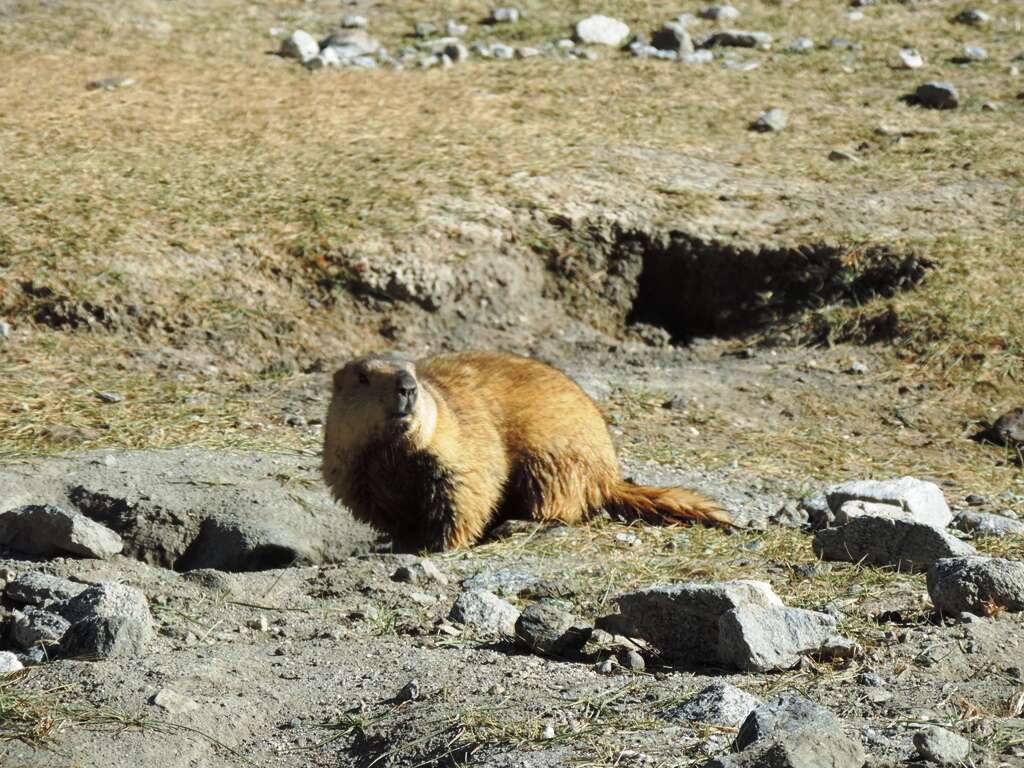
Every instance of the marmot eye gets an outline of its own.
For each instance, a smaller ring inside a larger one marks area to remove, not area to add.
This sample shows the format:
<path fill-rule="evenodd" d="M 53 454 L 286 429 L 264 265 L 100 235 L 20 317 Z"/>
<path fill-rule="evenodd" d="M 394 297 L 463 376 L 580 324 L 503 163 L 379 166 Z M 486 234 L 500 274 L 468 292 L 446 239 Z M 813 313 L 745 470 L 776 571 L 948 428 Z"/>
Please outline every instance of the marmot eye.
<path fill-rule="evenodd" d="M 369 384 L 369 379 L 366 373 L 360 372 L 358 375 L 358 379 L 360 384 L 367 385 Z"/>

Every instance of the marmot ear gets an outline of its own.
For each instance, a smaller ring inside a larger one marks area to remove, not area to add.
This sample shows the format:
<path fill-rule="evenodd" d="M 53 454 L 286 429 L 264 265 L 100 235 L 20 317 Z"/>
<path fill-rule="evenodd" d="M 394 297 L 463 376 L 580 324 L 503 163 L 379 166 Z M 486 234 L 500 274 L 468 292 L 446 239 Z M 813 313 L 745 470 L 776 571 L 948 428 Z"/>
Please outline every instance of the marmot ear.
<path fill-rule="evenodd" d="M 342 388 L 344 368 L 336 370 L 333 376 L 333 390 L 338 391 Z"/>

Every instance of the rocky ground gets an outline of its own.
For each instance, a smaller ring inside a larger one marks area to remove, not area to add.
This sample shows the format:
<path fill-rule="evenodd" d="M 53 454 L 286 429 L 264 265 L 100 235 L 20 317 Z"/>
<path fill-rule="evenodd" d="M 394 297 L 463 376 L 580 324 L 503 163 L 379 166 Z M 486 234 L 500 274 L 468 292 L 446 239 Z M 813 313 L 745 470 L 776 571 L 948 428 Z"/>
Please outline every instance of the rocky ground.
<path fill-rule="evenodd" d="M 4 766 L 481 765 L 772 765 L 1024 764 L 1024 648 L 1021 639 L 1024 504 L 1021 267 L 1021 10 L 1015 5 L 812 0 L 681 6 L 664 2 L 520 3 L 514 13 L 473 2 L 84 2 L 0 3 L 0 147 L 0 675 L 0 761 Z M 599 519 L 579 528 L 510 527 L 471 552 L 400 556 L 328 500 L 316 471 L 329 372 L 349 355 L 385 350 L 410 355 L 491 347 L 536 356 L 567 371 L 601 406 L 628 476 L 643 482 L 692 485 L 722 500 L 740 529 L 656 528 Z"/>

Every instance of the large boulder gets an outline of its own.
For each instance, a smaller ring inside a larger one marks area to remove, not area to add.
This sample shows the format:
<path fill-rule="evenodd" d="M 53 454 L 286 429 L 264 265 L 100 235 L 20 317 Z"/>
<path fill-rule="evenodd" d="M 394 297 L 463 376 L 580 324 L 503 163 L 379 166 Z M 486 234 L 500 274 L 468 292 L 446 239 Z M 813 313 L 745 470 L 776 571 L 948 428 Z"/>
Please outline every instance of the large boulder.
<path fill-rule="evenodd" d="M 940 528 L 947 527 L 952 520 L 952 514 L 941 490 L 935 483 L 924 481 L 908 476 L 885 480 L 856 480 L 832 486 L 825 490 L 825 497 L 829 507 L 836 515 L 846 502 L 855 501 L 896 506 L 915 521 Z"/>
<path fill-rule="evenodd" d="M 51 504 L 77 512 L 117 533 L 123 541 L 123 553 L 151 564 L 176 569 L 208 567 L 250 569 L 337 561 L 372 549 L 377 535 L 332 501 L 323 485 L 314 459 L 290 455 L 183 449 L 115 452 L 99 451 L 0 465 L 0 512 L 27 504 Z"/>
<path fill-rule="evenodd" d="M 748 606 L 725 612 L 719 620 L 719 659 L 725 665 L 745 671 L 770 671 L 790 669 L 798 664 L 803 654 L 817 654 L 836 634 L 836 619 L 826 614 L 795 608 L 768 608 Z"/>
<path fill-rule="evenodd" d="M 815 533 L 812 544 L 815 554 L 826 560 L 843 561 L 895 567 L 907 571 L 921 571 L 927 569 L 930 564 L 942 558 L 972 554 L 976 551 L 971 545 L 956 538 L 942 529 L 915 521 L 908 515 L 880 516 L 865 515 L 853 518 L 844 526 L 821 529 Z"/>
<path fill-rule="evenodd" d="M 962 557 L 941 559 L 931 564 L 927 574 L 927 588 L 933 603 L 940 612 L 955 616 L 965 612 L 983 616 L 999 610 L 1024 611 L 1024 562 L 981 556 Z"/>
<path fill-rule="evenodd" d="M 102 583 L 89 588 L 77 596 L 52 607 L 71 623 L 64 636 L 61 651 L 64 655 L 89 657 L 140 656 L 154 636 L 153 622 L 145 596 L 140 590 L 123 584 Z"/>
<path fill-rule="evenodd" d="M 67 555 L 105 559 L 122 551 L 123 543 L 119 535 L 76 511 L 72 511 L 50 504 L 33 504 L 20 507 L 0 514 L 0 544 L 19 553 L 49 557 Z"/>

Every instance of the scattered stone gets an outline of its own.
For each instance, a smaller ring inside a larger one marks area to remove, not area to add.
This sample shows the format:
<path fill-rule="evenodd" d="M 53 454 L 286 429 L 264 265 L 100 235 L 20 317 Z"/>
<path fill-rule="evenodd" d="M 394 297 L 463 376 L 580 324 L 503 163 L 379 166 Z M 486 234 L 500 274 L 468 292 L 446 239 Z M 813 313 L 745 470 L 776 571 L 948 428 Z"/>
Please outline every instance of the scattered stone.
<path fill-rule="evenodd" d="M 966 759 L 970 752 L 971 744 L 969 740 L 955 733 L 936 726 L 930 726 L 914 734 L 913 742 L 919 753 L 926 761 L 942 765 L 957 765 Z"/>
<path fill-rule="evenodd" d="M 955 518 L 954 525 L 957 529 L 977 536 L 990 535 L 988 536 L 1024 535 L 1024 523 L 1014 519 L 995 514 L 970 511 L 963 511 Z"/>
<path fill-rule="evenodd" d="M 517 622 L 521 612 L 510 604 L 490 592 L 483 590 L 469 590 L 459 593 L 447 618 L 472 628 L 485 635 L 498 635 L 515 636 Z"/>
<path fill-rule="evenodd" d="M 749 31 L 728 29 L 714 32 L 699 43 L 700 48 L 710 48 L 719 46 L 752 48 L 771 45 L 773 38 L 769 33 L 756 31 Z"/>
<path fill-rule="evenodd" d="M 812 544 L 815 554 L 825 560 L 830 560 L 893 566 L 902 570 L 921 571 L 939 559 L 975 553 L 973 547 L 938 528 L 917 522 L 910 517 L 866 516 L 852 518 L 847 524 L 839 527 L 822 529 L 816 532 Z"/>
<path fill-rule="evenodd" d="M 799 696 L 791 695 L 780 695 L 756 706 L 742 723 L 734 743 L 734 749 L 743 750 L 760 743 L 786 738 L 801 731 L 814 731 L 842 735 L 840 720 L 833 713 L 817 704 Z"/>
<path fill-rule="evenodd" d="M 812 38 L 802 36 L 795 39 L 787 46 L 786 51 L 793 53 L 804 53 L 814 49 L 815 46 Z"/>
<path fill-rule="evenodd" d="M 395 703 L 402 703 L 418 699 L 420 695 L 420 687 L 417 679 L 412 679 L 398 691 L 394 699 Z"/>
<path fill-rule="evenodd" d="M 855 741 L 836 731 L 818 731 L 812 728 L 804 728 L 775 740 L 761 743 L 737 754 L 727 755 L 705 763 L 705 768 L 792 768 L 863 768 L 865 755 L 859 740 Z"/>
<path fill-rule="evenodd" d="M 542 51 L 537 48 L 528 46 L 520 46 L 515 49 L 515 58 L 520 59 L 528 59 L 537 57 L 541 55 Z"/>
<path fill-rule="evenodd" d="M 151 697 L 150 702 L 171 714 L 184 714 L 198 709 L 199 705 L 193 700 L 169 688 L 164 687 Z"/>
<path fill-rule="evenodd" d="M 442 572 L 432 560 L 424 558 L 419 561 L 419 565 L 424 575 L 429 579 L 442 586 L 446 586 L 450 583 L 448 577 Z"/>
<path fill-rule="evenodd" d="M 987 52 L 983 47 L 974 45 L 964 45 L 962 49 L 962 56 L 958 58 L 958 63 L 969 62 L 979 62 L 988 59 Z"/>
<path fill-rule="evenodd" d="M 516 49 L 510 46 L 498 43 L 491 46 L 491 54 L 494 59 L 501 60 L 510 60 L 516 57 Z"/>
<path fill-rule="evenodd" d="M 445 32 L 447 36 L 460 38 L 465 36 L 468 31 L 468 26 L 460 23 L 453 19 L 448 19 L 445 24 Z"/>
<path fill-rule="evenodd" d="M 927 588 L 932 601 L 939 612 L 954 616 L 966 611 L 983 617 L 999 610 L 1014 611 L 1024 611 L 1024 562 L 978 556 L 969 556 L 937 560 L 927 572 Z"/>
<path fill-rule="evenodd" d="M 591 628 L 587 626 L 567 610 L 568 606 L 558 601 L 546 600 L 531 604 L 522 612 L 515 625 L 515 634 L 527 647 L 539 653 L 557 656 L 569 656 L 578 653 L 587 641 Z"/>
<path fill-rule="evenodd" d="M 549 723 L 544 726 L 542 734 L 542 738 L 546 740 L 550 740 L 555 738 L 556 733 L 553 725 Z"/>
<path fill-rule="evenodd" d="M 418 38 L 428 38 L 434 36 L 437 32 L 437 27 L 434 23 L 427 21 L 417 21 L 414 25 L 413 35 Z"/>
<path fill-rule="evenodd" d="M 305 63 L 318 56 L 321 47 L 312 36 L 303 30 L 297 30 L 282 41 L 279 51 L 281 57 L 294 58 Z"/>
<path fill-rule="evenodd" d="M 760 698 L 727 683 L 715 683 L 708 686 L 670 712 L 669 716 L 676 719 L 705 723 L 733 728 L 738 727 L 761 702 Z"/>
<path fill-rule="evenodd" d="M 676 394 L 662 404 L 663 409 L 678 411 L 683 411 L 687 409 L 689 402 L 685 395 L 680 394 Z"/>
<path fill-rule="evenodd" d="M 345 14 L 341 20 L 341 27 L 347 29 L 365 29 L 368 25 L 366 17 L 354 14 Z"/>
<path fill-rule="evenodd" d="M 762 113 L 751 125 L 751 129 L 760 132 L 777 132 L 782 130 L 788 125 L 788 118 L 786 112 L 779 108 L 772 108 Z"/>
<path fill-rule="evenodd" d="M 678 53 L 692 53 L 695 48 L 690 36 L 683 25 L 678 22 L 671 21 L 665 23 L 660 29 L 653 33 L 651 43 L 654 48 L 663 51 L 670 51 Z M 685 398 L 683 398 L 683 408 L 685 408 Z"/>
<path fill-rule="evenodd" d="M 600 674 L 608 675 L 613 673 L 615 668 L 615 662 L 610 658 L 609 658 L 597 663 L 594 669 Z"/>
<path fill-rule="evenodd" d="M 520 13 L 518 9 L 513 7 L 501 7 L 491 10 L 489 18 L 489 22 L 493 24 L 508 23 L 514 23 L 520 21 Z"/>
<path fill-rule="evenodd" d="M 650 643 L 668 662 L 718 662 L 719 618 L 728 611 L 749 606 L 766 608 L 783 607 L 782 602 L 767 583 L 755 581 L 729 581 L 714 583 L 685 582 L 651 587 L 616 597 L 621 614 L 615 623 L 621 625 L 610 630 L 612 616 L 601 620 L 599 625 L 616 633 L 640 638 Z M 680 627 L 687 627 L 687 632 L 681 632 Z"/>
<path fill-rule="evenodd" d="M 607 16 L 596 14 L 588 17 L 577 22 L 574 29 L 574 38 L 582 44 L 592 44 L 616 47 L 622 46 L 629 37 L 630 29 L 628 25 L 621 21 Z"/>
<path fill-rule="evenodd" d="M 24 667 L 22 663 L 14 653 L 6 651 L 0 651 L 0 675 L 7 675 L 22 670 Z"/>
<path fill-rule="evenodd" d="M 829 615 L 801 609 L 782 607 L 764 608 L 748 606 L 724 612 L 719 621 L 718 659 L 724 664 L 745 671 L 772 671 L 790 669 L 799 664 L 803 655 L 818 653 L 836 633 L 837 621 Z"/>
<path fill-rule="evenodd" d="M 269 631 L 270 627 L 269 622 L 266 616 L 261 613 L 257 618 L 248 620 L 246 624 L 247 627 L 261 633 L 265 633 Z"/>
<path fill-rule="evenodd" d="M 859 162 L 859 157 L 850 151 L 838 149 L 832 149 L 828 156 L 829 160 L 835 162 L 846 162 L 855 163 Z M 855 362 L 850 367 L 851 373 L 861 373 L 866 372 L 866 367 L 863 363 Z"/>
<path fill-rule="evenodd" d="M 981 110 L 987 112 L 994 112 L 999 111 L 1000 107 L 999 102 L 987 101 L 982 103 Z"/>
<path fill-rule="evenodd" d="M 60 644 L 71 624 L 63 617 L 55 613 L 31 606 L 26 606 L 22 611 L 14 610 L 10 627 L 10 639 L 19 647 L 26 650 L 37 648 L 50 649 Z"/>
<path fill-rule="evenodd" d="M 48 602 L 68 599 L 77 595 L 86 589 L 86 585 L 77 583 L 58 577 L 36 571 L 29 571 L 19 575 L 7 583 L 5 589 L 6 596 L 11 600 L 17 603 L 42 607 Z"/>
<path fill-rule="evenodd" d="M 339 60 L 346 61 L 377 53 L 381 48 L 379 41 L 370 35 L 365 29 L 342 29 L 334 31 L 320 42 L 321 54 L 328 49 L 332 50 Z"/>
<path fill-rule="evenodd" d="M 136 84 L 136 80 L 130 77 L 117 75 L 90 81 L 86 85 L 86 89 L 91 91 L 95 90 L 112 91 L 117 89 L 130 87 Z M 0 325 L 7 325 L 5 322 Z M 1 334 L 6 337 L 6 333 Z"/>
<path fill-rule="evenodd" d="M 417 584 L 419 580 L 419 572 L 416 568 L 406 565 L 401 565 L 391 574 L 391 580 L 400 583 Z"/>
<path fill-rule="evenodd" d="M 70 512 L 52 505 L 28 505 L 0 514 L 0 544 L 29 555 L 54 556 L 67 554 L 104 559 L 121 552 L 124 545 L 119 535 L 78 512 Z"/>
<path fill-rule="evenodd" d="M 872 672 L 862 672 L 857 675 L 856 680 L 859 684 L 870 687 L 876 687 L 878 688 L 886 686 L 886 681 L 880 676 Z"/>
<path fill-rule="evenodd" d="M 833 49 L 838 50 L 853 51 L 857 51 L 861 48 L 860 44 L 846 38 L 836 37 L 828 39 L 828 46 Z"/>
<path fill-rule="evenodd" d="M 626 650 L 621 653 L 619 659 L 621 665 L 627 669 L 637 674 L 644 673 L 646 666 L 645 661 L 640 653 L 634 650 Z"/>
<path fill-rule="evenodd" d="M 89 588 L 76 597 L 52 607 L 72 624 L 63 638 L 62 652 L 67 655 L 108 657 L 115 656 L 138 656 L 144 653 L 147 645 L 154 636 L 152 620 L 144 593 L 137 589 L 123 584 L 103 583 Z"/>
<path fill-rule="evenodd" d="M 829 487 L 824 492 L 829 507 L 833 514 L 837 514 L 842 506 L 849 501 L 875 502 L 879 504 L 894 505 L 903 509 L 914 521 L 941 528 L 946 526 L 952 521 L 952 515 L 940 488 L 932 482 L 918 480 L 909 476 L 899 478 L 879 481 L 871 480 L 852 481 Z"/>
<path fill-rule="evenodd" d="M 730 21 L 739 18 L 741 12 L 733 6 L 728 4 L 716 5 L 718 4 L 705 7 L 698 12 L 698 16 L 701 18 L 714 21 Z"/>
<path fill-rule="evenodd" d="M 964 9 L 954 17 L 953 22 L 973 26 L 979 26 L 988 23 L 991 19 L 988 13 L 977 9 Z"/>
<path fill-rule="evenodd" d="M 898 67 L 911 70 L 918 69 L 924 66 L 924 59 L 920 52 L 916 49 L 898 49 L 897 56 Z"/>
<path fill-rule="evenodd" d="M 959 104 L 959 96 L 954 86 L 948 82 L 938 81 L 931 81 L 918 87 L 913 97 L 913 102 L 922 107 L 943 110 L 958 108 Z"/>

